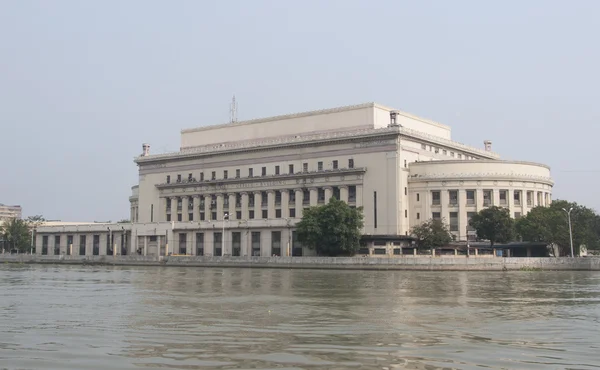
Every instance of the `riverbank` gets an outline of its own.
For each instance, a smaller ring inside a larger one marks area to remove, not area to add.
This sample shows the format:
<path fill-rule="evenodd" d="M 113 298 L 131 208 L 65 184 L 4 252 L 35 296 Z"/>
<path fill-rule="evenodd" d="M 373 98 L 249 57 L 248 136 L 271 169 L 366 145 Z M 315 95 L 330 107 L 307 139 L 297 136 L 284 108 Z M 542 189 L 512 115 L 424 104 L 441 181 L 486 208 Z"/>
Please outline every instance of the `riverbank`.
<path fill-rule="evenodd" d="M 165 257 L 137 256 L 69 256 L 11 255 L 5 254 L 0 256 L 0 263 L 39 264 L 86 265 L 143 266 L 216 267 L 248 268 L 317 269 L 394 270 L 437 270 L 460 271 L 466 270 L 483 271 L 534 270 L 583 270 L 600 271 L 600 258 L 571 258 L 567 257 L 555 258 L 523 258 L 431 257 L 377 258 L 371 257 L 222 257 L 174 256 Z"/>

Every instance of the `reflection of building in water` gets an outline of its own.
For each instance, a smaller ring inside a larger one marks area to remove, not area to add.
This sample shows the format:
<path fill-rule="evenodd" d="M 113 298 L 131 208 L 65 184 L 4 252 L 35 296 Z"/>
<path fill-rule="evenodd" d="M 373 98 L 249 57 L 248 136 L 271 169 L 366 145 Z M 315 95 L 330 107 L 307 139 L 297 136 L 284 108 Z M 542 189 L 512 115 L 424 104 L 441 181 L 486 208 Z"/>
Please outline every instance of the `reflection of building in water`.
<path fill-rule="evenodd" d="M 144 143 L 142 154 L 134 160 L 139 167 L 139 184 L 133 187 L 130 202 L 132 224 L 95 224 L 76 226 L 40 227 L 36 243 L 38 254 L 126 254 L 163 255 L 167 254 L 256 256 L 289 255 L 300 256 L 313 253 L 297 241 L 294 225 L 300 220 L 306 207 L 324 204 L 333 196 L 355 207 L 363 207 L 365 216 L 364 237 L 367 249 L 361 253 L 402 254 L 401 247 L 410 247 L 409 227 L 431 218 L 443 218 L 459 242 L 474 238 L 474 231 L 468 227 L 469 218 L 481 209 L 493 205 L 507 207 L 515 219 L 525 214 L 534 206 L 550 204 L 553 184 L 548 166 L 533 163 L 501 160 L 492 150 L 490 141 L 485 141 L 483 149 L 471 147 L 452 141 L 450 127 L 373 103 L 182 130 L 180 152 L 151 155 L 149 145 Z"/>

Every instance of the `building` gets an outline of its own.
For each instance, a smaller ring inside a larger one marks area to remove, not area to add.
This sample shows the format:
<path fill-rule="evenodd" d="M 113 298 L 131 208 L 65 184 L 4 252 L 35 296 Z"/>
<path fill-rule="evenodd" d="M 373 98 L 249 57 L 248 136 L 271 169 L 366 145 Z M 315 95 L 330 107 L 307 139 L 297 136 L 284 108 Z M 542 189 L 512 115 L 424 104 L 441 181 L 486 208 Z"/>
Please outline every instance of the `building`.
<path fill-rule="evenodd" d="M 0 220 L 6 220 L 14 218 L 22 219 L 22 210 L 21 206 L 15 205 L 17 206 L 13 206 L 5 205 L 0 203 Z"/>
<path fill-rule="evenodd" d="M 365 217 L 364 240 L 370 254 L 402 254 L 402 247 L 411 248 L 410 227 L 430 218 L 444 218 L 458 241 L 473 240 L 475 236 L 468 226 L 470 216 L 489 205 L 508 207 L 513 217 L 520 217 L 536 206 L 550 204 L 553 184 L 549 167 L 536 163 L 502 160 L 492 149 L 492 143 L 486 140 L 482 149 L 452 142 L 450 127 L 377 104 L 365 104 L 182 130 L 180 151 L 166 154 L 150 154 L 150 145 L 144 143 L 142 154 L 134 160 L 139 167 L 139 184 L 133 187 L 130 199 L 131 224 L 93 224 L 86 226 L 57 226 L 40 228 L 36 244 L 38 253 L 50 249 L 52 236 L 60 246 L 76 245 L 79 253 L 106 254 L 108 250 L 155 255 L 173 254 L 254 256 L 289 255 L 299 256 L 314 253 L 298 243 L 293 226 L 301 219 L 304 208 L 325 203 L 332 195 L 356 207 L 363 207 Z"/>

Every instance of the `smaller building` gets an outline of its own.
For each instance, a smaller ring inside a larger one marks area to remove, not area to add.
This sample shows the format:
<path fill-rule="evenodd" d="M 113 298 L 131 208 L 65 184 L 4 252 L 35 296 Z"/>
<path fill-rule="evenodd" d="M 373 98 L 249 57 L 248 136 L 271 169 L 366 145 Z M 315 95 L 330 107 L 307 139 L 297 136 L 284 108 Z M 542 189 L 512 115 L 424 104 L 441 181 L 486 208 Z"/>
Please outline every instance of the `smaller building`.
<path fill-rule="evenodd" d="M 21 206 L 17 205 L 12 206 L 6 205 L 0 203 L 0 220 L 6 220 L 14 218 L 22 219 L 22 210 Z"/>

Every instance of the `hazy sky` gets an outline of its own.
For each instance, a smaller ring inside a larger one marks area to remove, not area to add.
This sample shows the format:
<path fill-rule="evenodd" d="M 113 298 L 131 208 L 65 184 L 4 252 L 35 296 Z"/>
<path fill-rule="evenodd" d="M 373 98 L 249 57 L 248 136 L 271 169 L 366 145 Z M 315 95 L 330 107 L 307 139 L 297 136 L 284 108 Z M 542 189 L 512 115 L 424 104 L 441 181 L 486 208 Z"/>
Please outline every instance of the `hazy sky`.
<path fill-rule="evenodd" d="M 493 146 L 504 158 L 537 161 L 550 165 L 555 182 L 554 197 L 573 200 L 600 210 L 597 185 L 600 180 L 599 154 L 600 122 L 600 0 L 441 1 L 314 0 L 96 1 L 0 0 L 0 203 L 23 205 L 25 215 L 41 214 L 50 219 L 92 221 L 128 218 L 130 187 L 137 183 L 137 168 L 133 161 L 144 141 L 151 144 L 153 153 L 178 150 L 180 129 L 228 121 L 230 97 L 235 93 L 239 104 L 239 120 L 374 101 L 452 126 L 454 140 L 482 148 L 484 139 L 493 140 Z"/>

